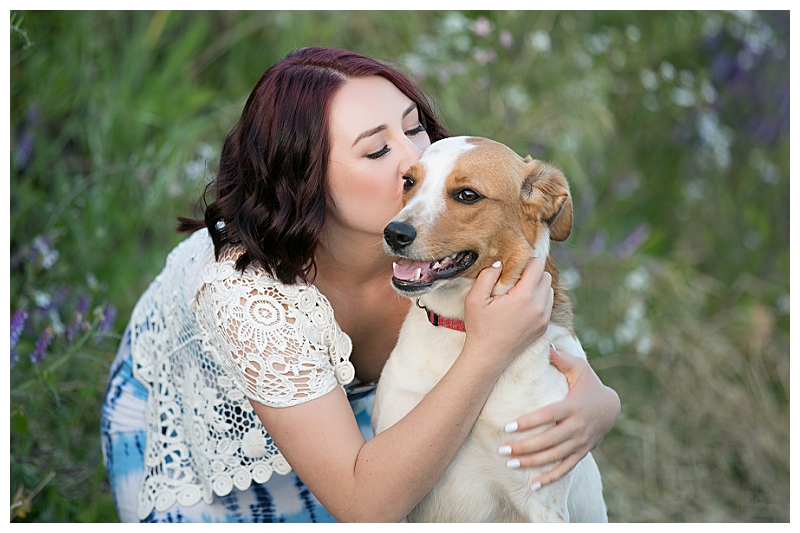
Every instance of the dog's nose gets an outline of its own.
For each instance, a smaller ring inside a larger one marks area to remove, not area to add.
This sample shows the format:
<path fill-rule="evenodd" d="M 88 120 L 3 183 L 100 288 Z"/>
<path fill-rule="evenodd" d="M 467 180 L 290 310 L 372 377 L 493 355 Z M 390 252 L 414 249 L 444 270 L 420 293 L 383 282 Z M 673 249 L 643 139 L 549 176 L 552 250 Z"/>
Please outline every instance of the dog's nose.
<path fill-rule="evenodd" d="M 393 221 L 388 224 L 384 230 L 384 239 L 393 251 L 400 251 L 411 243 L 412 243 L 416 236 L 416 232 L 413 226 L 405 222 Z"/>

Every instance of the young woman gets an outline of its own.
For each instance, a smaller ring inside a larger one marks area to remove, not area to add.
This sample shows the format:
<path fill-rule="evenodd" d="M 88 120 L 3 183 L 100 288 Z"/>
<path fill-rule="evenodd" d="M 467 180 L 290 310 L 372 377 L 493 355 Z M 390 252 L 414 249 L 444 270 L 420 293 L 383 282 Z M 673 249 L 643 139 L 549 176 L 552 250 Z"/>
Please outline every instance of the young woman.
<path fill-rule="evenodd" d="M 503 265 L 482 271 L 466 302 L 467 339 L 461 355 L 444 378 L 409 415 L 389 430 L 373 438 L 369 420 L 376 383 L 411 303 L 391 289 L 392 259 L 381 250 L 383 228 L 401 208 L 402 176 L 432 142 L 447 136 L 419 89 L 404 74 L 366 57 L 342 49 L 305 48 L 289 54 L 263 74 L 223 146 L 213 197 L 202 221 L 181 219 L 180 230 L 193 233 L 170 254 L 166 266 L 137 304 L 112 369 L 103 414 L 103 451 L 121 521 L 399 521 L 431 489 L 460 448 L 501 370 L 526 346 L 544 333 L 552 305 L 551 279 L 540 259 L 532 259 L 512 292 L 498 298 L 489 296 Z M 534 484 L 546 485 L 566 473 L 603 438 L 619 414 L 619 400 L 582 359 L 552 353 L 553 363 L 567 375 L 571 391 L 565 400 L 517 419 L 519 430 L 555 424 L 534 437 L 509 443 L 522 467 L 560 462 Z"/>

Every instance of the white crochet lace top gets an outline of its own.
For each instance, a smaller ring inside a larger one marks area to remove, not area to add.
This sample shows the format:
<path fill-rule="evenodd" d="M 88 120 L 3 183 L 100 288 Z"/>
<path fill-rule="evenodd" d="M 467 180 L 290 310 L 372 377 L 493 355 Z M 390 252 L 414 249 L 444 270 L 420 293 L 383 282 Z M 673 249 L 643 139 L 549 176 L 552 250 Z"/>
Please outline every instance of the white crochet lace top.
<path fill-rule="evenodd" d="M 252 482 L 263 483 L 274 473 L 285 474 L 292 470 L 264 430 L 247 398 L 274 407 L 290 407 L 316 398 L 353 381 L 354 369 L 349 360 L 352 342 L 335 321 L 330 303 L 313 285 L 286 285 L 271 278 L 264 270 L 250 265 L 243 274 L 235 269 L 235 262 L 244 249 L 232 247 L 224 251 L 216 262 L 212 242 L 206 230 L 200 230 L 184 241 L 169 255 L 166 266 L 137 303 L 131 318 L 132 354 L 135 377 L 148 388 L 145 475 L 139 492 L 138 513 L 142 520 L 153 510 L 165 511 L 175 503 L 188 507 L 202 500 L 210 504 L 214 495 L 225 496 L 234 488 L 246 490 Z"/>

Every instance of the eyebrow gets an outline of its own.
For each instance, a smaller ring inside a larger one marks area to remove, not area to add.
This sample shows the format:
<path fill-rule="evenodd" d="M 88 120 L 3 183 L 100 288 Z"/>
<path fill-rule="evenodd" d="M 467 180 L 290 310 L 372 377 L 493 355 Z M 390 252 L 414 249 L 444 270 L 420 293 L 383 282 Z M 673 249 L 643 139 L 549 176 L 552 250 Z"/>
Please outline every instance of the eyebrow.
<path fill-rule="evenodd" d="M 354 146 L 360 141 L 365 138 L 369 137 L 378 133 L 383 130 L 387 129 L 387 125 L 383 124 L 364 132 L 359 135 L 354 142 L 353 145 Z M 416 109 L 417 109 L 417 103 L 412 101 L 412 104 L 403 112 L 402 117 L 403 119 Z"/>

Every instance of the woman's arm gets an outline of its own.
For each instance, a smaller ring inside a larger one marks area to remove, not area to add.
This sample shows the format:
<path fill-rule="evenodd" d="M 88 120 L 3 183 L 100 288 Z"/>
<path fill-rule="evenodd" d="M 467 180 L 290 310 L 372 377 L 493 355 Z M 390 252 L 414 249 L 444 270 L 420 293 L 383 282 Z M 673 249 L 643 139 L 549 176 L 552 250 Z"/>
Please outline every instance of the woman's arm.
<path fill-rule="evenodd" d="M 511 447 L 511 458 L 519 458 L 521 467 L 534 467 L 559 462 L 556 466 L 533 480 L 533 486 L 543 486 L 555 481 L 570 471 L 588 452 L 597 447 L 616 421 L 620 411 L 620 401 L 616 392 L 602 383 L 588 363 L 584 359 L 567 354 L 559 354 L 551 344 L 550 360 L 552 364 L 565 374 L 569 384 L 569 392 L 565 399 L 539 409 L 516 420 L 518 427 L 515 431 L 527 430 L 546 425 L 553 425 L 547 429 L 529 438 L 504 443 Z"/>
<path fill-rule="evenodd" d="M 543 269 L 543 261 L 534 258 L 515 287 L 505 295 L 492 298 L 491 291 L 500 274 L 500 268 L 484 269 L 468 296 L 466 306 L 467 340 L 459 357 L 444 377 L 409 414 L 396 424 L 367 442 L 361 436 L 344 392 L 339 388 L 323 397 L 289 408 L 271 408 L 253 402 L 256 412 L 274 441 L 298 475 L 332 515 L 339 521 L 400 521 L 420 501 L 442 475 L 460 449 L 500 373 L 521 350 L 545 332 L 552 306 L 551 278 Z"/>

